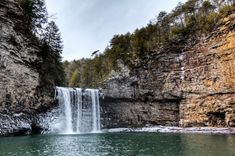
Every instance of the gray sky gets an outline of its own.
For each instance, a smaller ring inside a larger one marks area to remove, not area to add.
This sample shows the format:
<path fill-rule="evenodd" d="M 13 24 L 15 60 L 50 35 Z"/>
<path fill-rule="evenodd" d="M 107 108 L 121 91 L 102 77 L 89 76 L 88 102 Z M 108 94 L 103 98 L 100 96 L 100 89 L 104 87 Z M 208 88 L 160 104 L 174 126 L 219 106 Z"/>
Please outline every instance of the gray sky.
<path fill-rule="evenodd" d="M 46 0 L 47 9 L 50 15 L 54 15 L 56 23 L 59 26 L 64 44 L 64 51 L 62 55 L 64 60 L 68 60 L 79 59 L 83 57 L 87 58 L 90 57 L 92 52 L 96 50 L 100 50 L 102 52 L 109 43 L 114 34 L 124 34 L 128 32 L 133 32 L 136 28 L 140 28 L 148 24 L 150 20 L 157 16 L 158 13 L 163 10 L 168 12 L 172 10 L 180 2 L 184 2 L 187 0 Z"/>

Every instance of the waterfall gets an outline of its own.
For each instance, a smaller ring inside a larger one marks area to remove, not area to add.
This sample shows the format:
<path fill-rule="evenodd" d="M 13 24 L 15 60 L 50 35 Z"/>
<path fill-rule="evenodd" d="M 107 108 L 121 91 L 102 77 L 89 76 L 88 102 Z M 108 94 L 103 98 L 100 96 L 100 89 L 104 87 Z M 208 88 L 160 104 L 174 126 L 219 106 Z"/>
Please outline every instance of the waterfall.
<path fill-rule="evenodd" d="M 56 126 L 58 132 L 67 134 L 80 133 L 99 132 L 101 128 L 100 119 L 100 111 L 99 94 L 99 90 L 95 89 L 68 88 L 58 87 L 57 86 L 56 91 L 57 92 L 56 99 L 57 99 L 59 104 L 58 109 L 59 111 L 56 123 L 57 127 Z"/>

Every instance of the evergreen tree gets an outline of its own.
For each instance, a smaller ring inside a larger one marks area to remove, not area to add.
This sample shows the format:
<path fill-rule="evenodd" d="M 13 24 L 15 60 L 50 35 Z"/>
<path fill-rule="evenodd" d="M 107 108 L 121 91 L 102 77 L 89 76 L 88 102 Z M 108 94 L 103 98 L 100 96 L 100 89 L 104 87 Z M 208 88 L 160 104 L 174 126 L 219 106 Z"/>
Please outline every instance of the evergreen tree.
<path fill-rule="evenodd" d="M 62 42 L 61 35 L 59 31 L 59 29 L 55 23 L 56 22 L 52 21 L 46 26 L 45 31 L 43 35 L 43 42 L 45 42 L 52 48 L 52 52 L 59 57 L 59 56 L 62 52 L 63 48 Z"/>
<path fill-rule="evenodd" d="M 18 2 L 20 6 L 22 9 L 24 16 L 24 21 L 26 28 L 28 28 L 32 33 L 41 35 L 43 31 L 43 25 L 47 23 L 48 15 L 45 4 L 45 1 L 43 0 L 17 0 L 20 2 Z"/>
<path fill-rule="evenodd" d="M 17 0 L 18 3 L 22 10 L 24 17 L 24 25 L 26 32 L 30 32 L 30 36 L 35 37 L 38 44 L 41 47 L 39 55 L 42 59 L 42 62 L 38 70 L 40 75 L 40 85 L 43 87 L 44 91 L 48 91 L 49 95 L 53 91 L 52 86 L 64 85 L 65 79 L 65 75 L 61 55 L 63 48 L 61 37 L 61 35 L 57 26 L 54 21 L 48 22 L 48 15 L 45 4 L 45 0 Z"/>
<path fill-rule="evenodd" d="M 206 35 L 215 29 L 219 20 L 235 12 L 234 2 L 235 0 L 189 0 L 185 3 L 179 3 L 177 7 L 172 12 L 168 13 L 163 11 L 159 13 L 156 19 L 145 27 L 138 29 L 133 33 L 129 33 L 124 35 L 116 35 L 111 39 L 110 44 L 105 50 L 103 55 L 98 55 L 92 59 L 85 59 L 74 62 L 70 63 L 71 66 L 66 65 L 68 71 L 70 69 L 68 81 L 69 79 L 70 81 L 72 73 L 78 68 L 81 79 L 79 81 L 79 86 L 86 87 L 96 87 L 100 85 L 98 84 L 109 77 L 110 73 L 116 73 L 112 71 L 119 71 L 118 64 L 120 61 L 133 70 L 148 63 L 149 59 L 160 52 L 169 52 L 180 53 L 186 44 L 195 44 L 197 41 L 197 36 Z"/>
<path fill-rule="evenodd" d="M 215 6 L 212 5 L 210 1 L 207 0 L 203 2 L 201 7 L 200 10 L 203 14 L 203 16 L 207 16 L 209 13 L 215 9 Z"/>
<path fill-rule="evenodd" d="M 43 60 L 40 71 L 41 80 L 41 84 L 42 86 L 46 86 L 48 90 L 51 90 L 51 87 L 54 86 L 64 85 L 65 79 L 65 74 L 63 66 L 61 59 L 61 55 L 63 48 L 59 30 L 55 23 L 55 22 L 52 21 L 47 25 L 42 39 L 43 43 L 41 54 Z"/>

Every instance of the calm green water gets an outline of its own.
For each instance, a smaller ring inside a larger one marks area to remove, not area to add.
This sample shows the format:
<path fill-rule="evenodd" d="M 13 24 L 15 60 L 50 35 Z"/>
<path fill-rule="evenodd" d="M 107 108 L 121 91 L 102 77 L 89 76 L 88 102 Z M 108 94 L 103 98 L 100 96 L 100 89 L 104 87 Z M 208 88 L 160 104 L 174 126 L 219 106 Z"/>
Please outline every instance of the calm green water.
<path fill-rule="evenodd" d="M 81 156 L 120 156 L 184 156 L 235 156 L 235 136 L 223 135 L 212 135 L 190 134 L 169 134 L 147 133 L 112 133 L 107 134 L 98 134 L 76 135 L 68 135 L 48 136 L 42 135 L 38 136 L 16 137 L 12 137 L 0 138 L 0 155 L 3 156 Z"/>

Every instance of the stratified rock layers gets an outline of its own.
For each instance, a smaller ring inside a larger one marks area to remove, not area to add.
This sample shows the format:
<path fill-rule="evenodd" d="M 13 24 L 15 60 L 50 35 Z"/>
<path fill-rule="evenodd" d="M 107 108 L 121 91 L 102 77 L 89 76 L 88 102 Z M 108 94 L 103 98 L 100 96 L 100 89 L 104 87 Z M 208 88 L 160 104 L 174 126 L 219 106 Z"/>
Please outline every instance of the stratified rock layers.
<path fill-rule="evenodd" d="M 143 126 L 147 124 L 190 126 L 235 126 L 235 36 L 235 16 L 233 15 L 225 19 L 215 31 L 206 37 L 202 37 L 189 44 L 184 45 L 184 48 L 179 51 L 162 49 L 156 54 L 148 57 L 140 62 L 138 68 L 128 72 L 125 68 L 121 67 L 122 71 L 118 75 L 114 76 L 105 82 L 103 87 L 106 98 L 103 102 L 102 106 L 103 118 L 103 123 L 104 127 L 120 127 Z"/>
<path fill-rule="evenodd" d="M 224 23 L 213 33 L 207 39 L 203 39 L 191 49 L 183 54 L 184 58 L 182 61 L 185 68 L 185 80 L 181 84 L 181 89 L 184 94 L 183 95 L 184 100 L 180 106 L 180 124 L 183 126 L 193 126 L 197 125 L 208 126 L 235 126 L 235 79 L 235 20 L 234 16 L 230 16 L 229 18 L 225 19 Z"/>
<path fill-rule="evenodd" d="M 22 13 L 22 9 L 18 5 L 15 0 L 4 0 L 0 2 L 0 121 L 1 119 L 0 128 L 0 135 L 5 135 L 5 134 L 23 131 L 26 133 L 27 129 L 31 123 L 31 117 L 29 116 L 34 116 L 39 108 L 46 105 L 50 105 L 50 98 L 42 96 L 39 85 L 39 74 L 37 70 L 38 65 L 41 61 L 40 57 L 38 57 L 39 49 L 40 48 L 37 39 L 31 34 L 28 31 L 23 25 L 24 17 Z"/>
<path fill-rule="evenodd" d="M 135 68 L 131 71 L 120 63 L 121 72 L 117 75 L 111 77 L 104 83 L 103 90 L 105 97 L 101 102 L 101 115 L 103 128 L 126 127 L 139 127 L 147 125 L 186 126 L 235 126 L 235 16 L 233 15 L 225 19 L 215 31 L 206 37 L 195 37 L 197 40 L 192 39 L 179 50 L 170 50 L 166 47 L 158 50 L 153 54 L 147 56 L 142 60 L 138 60 Z M 39 85 L 39 81 L 40 77 L 37 68 L 42 60 L 38 55 L 40 48 L 37 39 L 24 28 L 23 23 L 24 19 L 21 8 L 17 5 L 16 0 L 2 0 L 0 3 L 0 122 L 0 135 L 17 134 L 30 134 L 36 126 L 34 118 L 41 108 L 47 108 L 53 100 L 51 98 L 44 96 Z"/>

